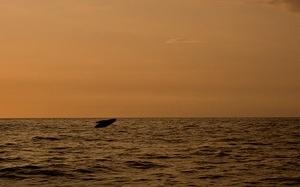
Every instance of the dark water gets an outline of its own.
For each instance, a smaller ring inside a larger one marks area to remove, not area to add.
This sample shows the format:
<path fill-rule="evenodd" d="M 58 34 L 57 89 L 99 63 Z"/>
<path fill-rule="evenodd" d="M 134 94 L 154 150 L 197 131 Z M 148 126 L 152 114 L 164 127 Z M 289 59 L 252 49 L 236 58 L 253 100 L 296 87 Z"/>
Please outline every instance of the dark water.
<path fill-rule="evenodd" d="M 131 186 L 233 186 L 281 186 L 300 185 L 300 118 L 273 118 L 265 119 L 251 118 L 219 119 L 121 119 L 115 124 L 104 129 L 93 129 L 96 119 L 46 119 L 24 120 L 0 120 L 0 186 Z"/>

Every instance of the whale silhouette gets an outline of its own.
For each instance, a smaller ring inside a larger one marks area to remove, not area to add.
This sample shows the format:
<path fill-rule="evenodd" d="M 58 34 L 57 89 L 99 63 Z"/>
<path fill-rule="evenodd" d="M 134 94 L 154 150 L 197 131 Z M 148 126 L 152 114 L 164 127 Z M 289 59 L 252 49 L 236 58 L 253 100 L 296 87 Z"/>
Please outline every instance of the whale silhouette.
<path fill-rule="evenodd" d="M 94 127 L 97 128 L 104 128 L 112 124 L 118 120 L 114 118 L 112 119 L 97 121 L 96 123 L 98 124 Z"/>

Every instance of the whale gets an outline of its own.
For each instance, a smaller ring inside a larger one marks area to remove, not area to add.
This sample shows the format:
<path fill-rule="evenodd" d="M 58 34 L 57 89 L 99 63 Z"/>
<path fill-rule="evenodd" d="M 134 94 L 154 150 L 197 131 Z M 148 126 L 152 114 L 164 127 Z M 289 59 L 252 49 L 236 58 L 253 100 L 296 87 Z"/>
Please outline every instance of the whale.
<path fill-rule="evenodd" d="M 104 128 L 112 124 L 118 120 L 114 118 L 112 119 L 110 119 L 98 121 L 96 123 L 98 124 L 94 127 L 97 128 Z"/>

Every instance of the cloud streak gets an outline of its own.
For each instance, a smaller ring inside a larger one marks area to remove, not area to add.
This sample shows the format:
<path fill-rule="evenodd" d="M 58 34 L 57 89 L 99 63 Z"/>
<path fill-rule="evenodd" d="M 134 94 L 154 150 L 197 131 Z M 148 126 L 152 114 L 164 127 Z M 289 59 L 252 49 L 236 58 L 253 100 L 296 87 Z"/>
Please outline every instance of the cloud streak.
<path fill-rule="evenodd" d="M 196 44 L 201 43 L 201 42 L 197 40 L 193 40 L 182 38 L 171 38 L 166 41 L 164 42 L 167 44 Z"/>
<path fill-rule="evenodd" d="M 285 4 L 293 11 L 300 12 L 300 0 L 273 0 L 269 3 L 274 4 Z"/>

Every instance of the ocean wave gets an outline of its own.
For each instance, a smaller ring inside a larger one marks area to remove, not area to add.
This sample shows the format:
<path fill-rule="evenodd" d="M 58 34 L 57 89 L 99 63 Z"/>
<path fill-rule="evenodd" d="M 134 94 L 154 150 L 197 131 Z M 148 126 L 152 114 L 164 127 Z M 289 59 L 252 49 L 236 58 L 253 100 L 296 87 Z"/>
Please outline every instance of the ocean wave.
<path fill-rule="evenodd" d="M 32 138 L 32 141 L 58 141 L 62 139 L 58 137 L 43 136 L 36 136 Z"/>
<path fill-rule="evenodd" d="M 276 186 L 299 185 L 299 171 L 300 155 L 299 138 L 300 120 L 290 119 L 243 118 L 233 119 L 206 118 L 200 119 L 156 119 L 120 119 L 117 127 L 104 129 L 94 129 L 94 123 L 99 119 L 61 119 L 0 121 L 1 136 L 0 141 L 0 187 L 4 181 L 5 186 L 99 186 L 228 186 Z"/>
<path fill-rule="evenodd" d="M 15 177 L 20 177 L 24 178 L 25 176 L 29 177 L 33 175 L 53 176 L 68 177 L 73 176 L 61 170 L 55 169 L 51 169 L 47 167 L 38 166 L 34 165 L 27 165 L 25 166 L 21 166 L 9 167 L 1 169 L 0 170 L 0 178 L 2 177 L 6 178 L 9 177 L 17 176 Z"/>
<path fill-rule="evenodd" d="M 138 169 L 149 169 L 162 168 L 166 166 L 152 162 L 148 161 L 126 161 L 125 163 L 128 167 Z"/>

